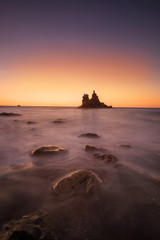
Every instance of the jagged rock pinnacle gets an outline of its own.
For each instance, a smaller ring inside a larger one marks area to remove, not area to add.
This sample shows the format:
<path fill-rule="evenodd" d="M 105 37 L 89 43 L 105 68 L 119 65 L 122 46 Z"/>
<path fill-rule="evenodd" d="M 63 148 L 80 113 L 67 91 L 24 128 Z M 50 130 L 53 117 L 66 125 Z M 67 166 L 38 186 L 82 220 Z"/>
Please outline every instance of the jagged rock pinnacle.
<path fill-rule="evenodd" d="M 89 100 L 89 96 L 88 94 L 84 94 L 82 98 L 82 103 L 81 108 L 112 108 L 112 106 L 108 106 L 101 102 L 100 101 L 96 93 L 95 94 L 95 90 L 94 89 L 92 96 L 91 100 L 90 98 Z"/>

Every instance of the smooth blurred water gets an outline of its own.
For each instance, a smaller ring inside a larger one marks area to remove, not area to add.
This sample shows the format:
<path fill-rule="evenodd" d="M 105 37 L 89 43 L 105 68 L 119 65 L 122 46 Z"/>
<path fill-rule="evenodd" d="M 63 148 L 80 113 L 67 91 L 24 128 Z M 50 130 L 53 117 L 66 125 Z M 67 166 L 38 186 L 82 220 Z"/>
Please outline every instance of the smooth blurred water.
<path fill-rule="evenodd" d="M 106 239 L 106 235 L 109 234 L 109 239 L 136 239 L 137 235 L 142 239 L 156 239 L 159 233 L 156 227 L 160 219 L 158 217 L 160 202 L 160 193 L 159 189 L 160 173 L 160 109 L 126 109 L 122 108 L 104 109 L 55 108 L 51 107 L 0 107 L 0 112 L 9 112 L 22 114 L 22 116 L 0 116 L 0 185 L 1 189 L 0 196 L 0 223 L 2 224 L 9 220 L 20 217 L 29 212 L 41 208 L 46 208 L 56 216 L 66 214 L 72 226 L 74 224 L 71 219 L 80 219 L 76 222 L 81 222 L 82 229 L 85 229 L 84 235 L 77 230 L 76 226 L 73 226 L 73 236 L 70 231 L 64 230 L 66 239 L 79 239 L 85 236 L 85 239 Z M 84 215 L 81 220 L 80 216 L 83 212 L 80 205 L 71 208 L 70 203 L 58 203 L 54 202 L 50 190 L 51 186 L 61 177 L 70 172 L 80 168 L 86 168 L 97 172 L 103 181 L 100 192 L 87 201 L 83 202 Z M 115 155 L 118 159 L 118 164 L 115 166 L 108 166 L 101 162 L 93 158 L 91 154 L 84 152 L 84 149 L 87 144 L 107 149 L 107 152 Z M 53 145 L 65 148 L 69 151 L 67 155 L 40 159 L 34 159 L 30 154 L 31 150 L 44 145 Z M 99 134 L 100 138 L 94 139 L 79 137 L 78 136 L 87 132 Z M 65 223 L 57 218 L 57 224 L 64 228 Z M 64 123 L 52 123 L 58 119 L 63 119 Z M 83 218 L 87 213 L 88 219 L 86 224 Z M 125 144 L 130 145 L 130 148 L 121 147 Z M 151 213 L 147 213 L 147 208 L 152 208 Z M 27 121 L 33 121 L 35 124 L 28 124 Z M 139 230 L 139 224 L 142 224 L 142 230 Z M 117 228 L 117 233 L 114 232 L 114 227 Z M 90 228 L 85 226 L 90 223 Z M 126 223 L 129 230 L 126 230 Z M 81 209 L 78 213 L 77 209 Z M 71 216 L 68 214 L 72 212 Z M 147 231 L 145 236 L 146 227 Z"/>

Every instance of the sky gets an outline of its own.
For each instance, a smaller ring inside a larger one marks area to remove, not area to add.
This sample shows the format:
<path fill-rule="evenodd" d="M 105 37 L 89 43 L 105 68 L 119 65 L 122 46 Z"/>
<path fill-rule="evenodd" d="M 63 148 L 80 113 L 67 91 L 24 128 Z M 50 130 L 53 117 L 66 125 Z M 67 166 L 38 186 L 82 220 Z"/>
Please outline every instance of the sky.
<path fill-rule="evenodd" d="M 157 1 L 152 0 L 123 0 L 83 0 L 79 1 L 73 0 L 0 0 L 0 105 L 46 106 L 77 106 L 81 105 L 82 95 L 87 92 L 90 97 L 94 89 L 100 100 L 106 104 L 116 107 L 160 107 L 160 8 Z"/>

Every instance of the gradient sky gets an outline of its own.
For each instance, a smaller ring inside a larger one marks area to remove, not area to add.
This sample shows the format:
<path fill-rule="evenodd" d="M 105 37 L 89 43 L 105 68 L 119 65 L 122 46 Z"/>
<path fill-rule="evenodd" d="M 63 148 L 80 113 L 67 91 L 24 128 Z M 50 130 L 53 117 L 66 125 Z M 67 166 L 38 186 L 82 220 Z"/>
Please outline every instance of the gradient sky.
<path fill-rule="evenodd" d="M 119 1 L 111 0 L 76 0 L 0 0 L 0 105 L 15 105 L 19 104 L 24 105 L 59 106 L 79 106 L 81 103 L 81 98 L 84 93 L 91 95 L 93 90 L 97 92 L 101 101 L 116 107 L 160 107 L 160 9 L 157 1 L 152 0 L 148 1 L 134 0 Z"/>

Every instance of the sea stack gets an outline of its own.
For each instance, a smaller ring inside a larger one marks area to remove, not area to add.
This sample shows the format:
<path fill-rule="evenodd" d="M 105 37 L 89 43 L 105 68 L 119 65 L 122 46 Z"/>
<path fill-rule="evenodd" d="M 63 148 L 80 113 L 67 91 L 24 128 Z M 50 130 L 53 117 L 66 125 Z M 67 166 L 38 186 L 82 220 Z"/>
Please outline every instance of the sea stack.
<path fill-rule="evenodd" d="M 92 96 L 92 97 L 93 98 L 89 99 L 89 95 L 88 94 L 84 94 L 82 98 L 82 105 L 79 107 L 84 108 L 112 108 L 112 106 L 109 106 L 99 101 L 99 99 L 96 93 L 95 92 L 94 90 Z"/>

